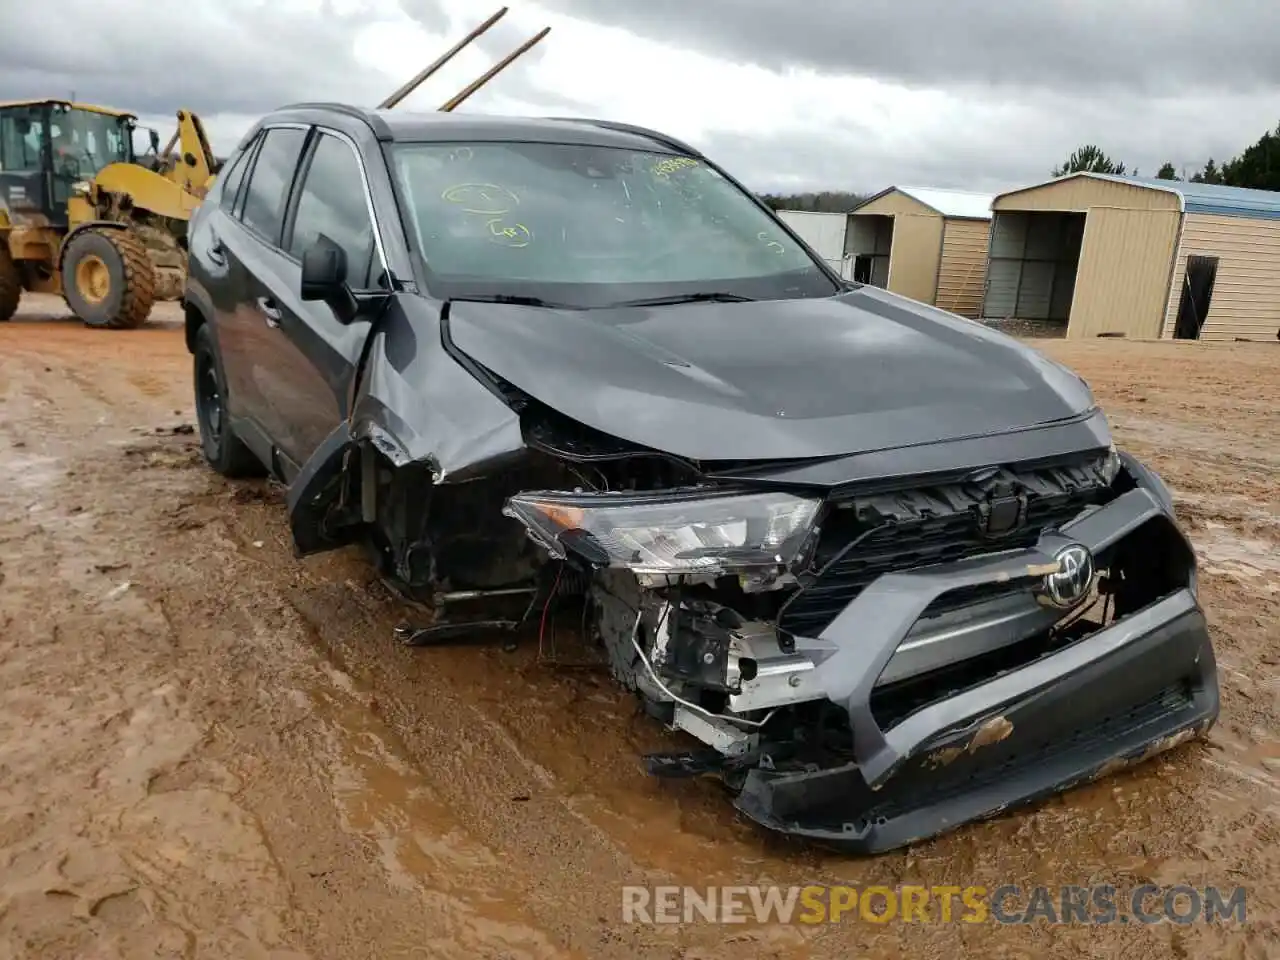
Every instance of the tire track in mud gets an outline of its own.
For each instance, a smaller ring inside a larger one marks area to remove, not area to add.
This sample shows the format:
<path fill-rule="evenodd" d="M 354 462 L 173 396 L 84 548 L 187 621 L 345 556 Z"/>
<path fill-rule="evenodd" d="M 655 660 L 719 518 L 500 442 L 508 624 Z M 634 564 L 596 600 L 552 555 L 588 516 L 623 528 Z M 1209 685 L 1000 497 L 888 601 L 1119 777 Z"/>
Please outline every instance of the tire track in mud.
<path fill-rule="evenodd" d="M 492 648 L 409 650 L 393 645 L 389 630 L 404 612 L 373 583 L 370 568 L 347 553 L 294 561 L 278 496 L 267 484 L 226 484 L 203 469 L 193 438 L 153 432 L 189 408 L 187 360 L 179 337 L 149 358 L 118 348 L 97 359 L 62 329 L 52 346 L 9 351 L 0 330 L 0 612 L 0 858 L 0 955 L 147 955 L 644 957 L 1058 955 L 1147 957 L 1258 954 L 1276 949 L 1277 896 L 1256 883 L 1280 873 L 1277 851 L 1276 639 L 1261 620 L 1277 613 L 1248 578 L 1206 575 L 1204 592 L 1224 666 L 1224 719 L 1207 746 L 1199 743 L 1035 808 L 873 860 L 853 860 L 783 843 L 740 822 L 712 783 L 658 784 L 640 772 L 637 754 L 670 740 L 599 677 L 556 673 L 536 663 L 531 642 L 511 656 Z M 1083 883 L 1149 882 L 1252 883 L 1249 928 L 999 928 L 936 924 L 799 928 L 623 927 L 617 923 L 621 883 Z M 1275 503 L 1272 487 L 1252 503 Z"/>

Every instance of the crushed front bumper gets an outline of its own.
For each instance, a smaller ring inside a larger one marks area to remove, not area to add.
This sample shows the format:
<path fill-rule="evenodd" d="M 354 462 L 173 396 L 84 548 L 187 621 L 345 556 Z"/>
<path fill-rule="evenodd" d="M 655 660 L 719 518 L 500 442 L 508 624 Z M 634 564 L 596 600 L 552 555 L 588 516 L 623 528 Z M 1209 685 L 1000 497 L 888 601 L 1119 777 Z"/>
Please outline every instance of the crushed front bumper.
<path fill-rule="evenodd" d="M 1148 488 L 1138 487 L 1057 531 L 1046 531 L 1036 548 L 882 576 L 861 593 L 818 638 L 830 652 L 804 679 L 848 712 L 855 761 L 842 766 L 796 771 L 760 766 L 750 770 L 735 803 L 744 814 L 768 828 L 867 854 L 895 848 L 1096 778 L 1206 732 L 1218 716 L 1219 699 L 1215 659 L 1191 574 L 1185 584 L 1059 650 L 926 705 L 883 729 L 872 711 L 872 692 L 905 637 L 930 603 L 948 592 L 1024 578 L 1047 563 L 1064 542 L 1082 543 L 1099 557 L 1146 523 L 1172 524 L 1168 506 Z"/>

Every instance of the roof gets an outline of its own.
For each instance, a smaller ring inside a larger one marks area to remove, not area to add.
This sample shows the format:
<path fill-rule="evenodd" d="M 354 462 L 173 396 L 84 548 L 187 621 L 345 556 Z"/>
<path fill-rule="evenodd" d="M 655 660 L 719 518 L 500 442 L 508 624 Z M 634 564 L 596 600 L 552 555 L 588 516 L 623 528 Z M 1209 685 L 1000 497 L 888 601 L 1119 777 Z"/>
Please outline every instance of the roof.
<path fill-rule="evenodd" d="M 490 141 L 495 142 L 523 141 L 626 148 L 638 150 L 679 153 L 698 156 L 698 152 L 680 141 L 660 132 L 636 126 L 586 118 L 525 117 L 434 111 L 416 112 L 397 109 L 374 110 L 338 103 L 299 103 L 279 108 L 273 115 L 318 112 L 336 112 L 362 119 L 374 129 L 380 139 L 410 142 Z"/>
<path fill-rule="evenodd" d="M 1187 212 L 1265 219 L 1280 219 L 1280 192 L 1211 184 L 1106 175 L 1094 175 L 1110 180 L 1174 192 L 1180 195 L 1182 209 Z"/>
<path fill-rule="evenodd" d="M 47 98 L 45 99 L 33 99 L 0 101 L 0 109 L 25 106 L 40 106 L 48 104 L 59 104 L 75 109 L 98 113 L 110 116 L 125 118 L 136 118 L 133 113 L 109 107 L 70 101 L 58 98 Z"/>
<path fill-rule="evenodd" d="M 1259 219 L 1280 219 L 1280 192 L 1182 181 L 1174 181 L 1088 172 L 1078 172 L 1039 184 L 1010 191 L 1000 196 L 1027 191 L 1066 179 L 1084 177 L 1168 192 L 1178 196 L 1180 209 L 1184 212 Z"/>
<path fill-rule="evenodd" d="M 896 191 L 904 194 L 947 218 L 976 219 L 991 220 L 991 205 L 994 198 L 992 194 L 967 191 L 907 186 L 892 186 L 864 200 L 854 211 L 892 192 Z"/>

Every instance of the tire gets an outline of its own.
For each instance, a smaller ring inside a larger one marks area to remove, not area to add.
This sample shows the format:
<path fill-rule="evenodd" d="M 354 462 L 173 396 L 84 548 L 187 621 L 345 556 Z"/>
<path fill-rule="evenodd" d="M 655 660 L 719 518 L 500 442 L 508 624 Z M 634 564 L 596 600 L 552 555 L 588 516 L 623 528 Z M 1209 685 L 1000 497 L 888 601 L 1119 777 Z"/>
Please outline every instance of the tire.
<path fill-rule="evenodd" d="M 62 261 L 61 273 L 64 296 L 72 310 L 87 326 L 101 328 L 126 329 L 140 327 L 149 317 L 155 298 L 155 275 L 146 248 L 138 237 L 127 228 L 93 227 L 75 235 L 67 245 Z"/>
<path fill-rule="evenodd" d="M 198 428 L 205 460 L 211 468 L 224 477 L 235 478 L 260 476 L 266 473 L 263 465 L 243 442 L 230 428 L 226 416 L 226 383 L 220 358 L 212 332 L 207 324 L 202 324 L 196 332 L 193 365 L 193 381 Z"/>
<path fill-rule="evenodd" d="M 17 267 L 8 250 L 5 246 L 0 246 L 0 322 L 9 321 L 15 313 L 20 301 L 22 292 L 21 277 Z M 5 243 L 6 239 L 0 236 L 0 243 Z"/>

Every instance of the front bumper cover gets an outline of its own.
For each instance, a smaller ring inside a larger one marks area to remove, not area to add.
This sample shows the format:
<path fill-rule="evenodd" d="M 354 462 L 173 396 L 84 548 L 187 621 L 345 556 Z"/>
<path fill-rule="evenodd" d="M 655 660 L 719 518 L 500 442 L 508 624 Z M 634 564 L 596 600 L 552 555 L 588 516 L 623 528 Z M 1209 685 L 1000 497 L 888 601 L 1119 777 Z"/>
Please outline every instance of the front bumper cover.
<path fill-rule="evenodd" d="M 1150 520 L 1171 520 L 1167 506 L 1150 490 L 1140 486 L 1055 532 L 1047 530 L 1036 547 L 948 565 L 882 576 L 864 590 L 818 638 L 832 652 L 810 675 L 829 700 L 846 708 L 853 734 L 855 763 L 805 772 L 752 768 L 735 803 L 744 814 L 768 828 L 860 852 L 877 852 L 901 846 L 1090 780 L 1205 732 L 1218 717 L 1219 703 L 1216 665 L 1204 618 L 1191 583 L 1056 652 L 922 708 L 885 730 L 871 712 L 871 692 L 900 643 L 929 604 L 949 591 L 1020 578 L 1049 561 L 1064 542 L 1082 543 L 1099 555 Z"/>

